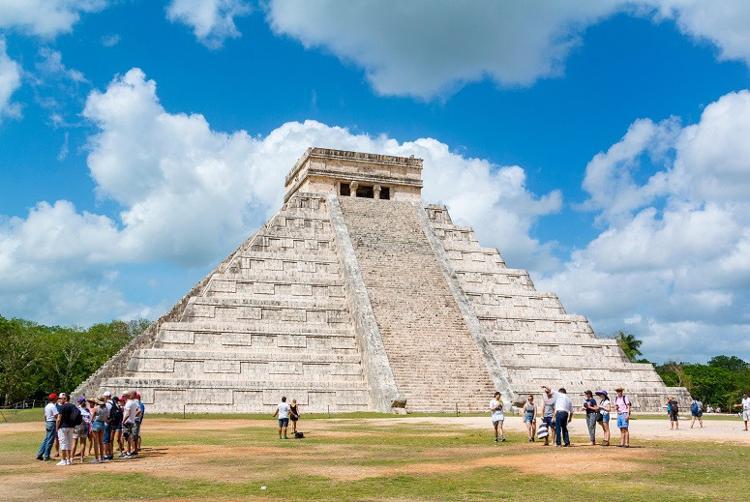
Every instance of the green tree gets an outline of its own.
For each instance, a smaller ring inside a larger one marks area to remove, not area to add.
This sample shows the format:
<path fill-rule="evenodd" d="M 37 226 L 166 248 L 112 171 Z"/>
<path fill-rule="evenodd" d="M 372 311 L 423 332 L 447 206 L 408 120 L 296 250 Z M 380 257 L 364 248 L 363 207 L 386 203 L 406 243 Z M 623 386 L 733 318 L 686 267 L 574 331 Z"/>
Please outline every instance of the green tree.
<path fill-rule="evenodd" d="M 641 351 L 639 349 L 643 342 L 632 335 L 621 330 L 616 333 L 614 337 L 620 347 L 631 362 L 638 362 L 638 357 L 642 355 Z"/>
<path fill-rule="evenodd" d="M 714 367 L 723 368 L 729 371 L 736 372 L 741 372 L 750 369 L 750 365 L 742 359 L 735 356 L 730 356 L 720 355 L 712 358 L 708 361 L 708 365 Z"/>

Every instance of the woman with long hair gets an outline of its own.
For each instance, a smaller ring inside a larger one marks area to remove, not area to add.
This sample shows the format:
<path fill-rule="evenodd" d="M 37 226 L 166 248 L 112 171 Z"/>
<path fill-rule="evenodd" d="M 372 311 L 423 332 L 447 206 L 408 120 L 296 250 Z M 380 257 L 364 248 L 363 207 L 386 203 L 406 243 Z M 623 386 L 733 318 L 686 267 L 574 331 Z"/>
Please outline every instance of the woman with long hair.
<path fill-rule="evenodd" d="M 609 426 L 611 407 L 611 403 L 608 397 L 608 394 L 606 390 L 599 390 L 594 393 L 602 399 L 600 401 L 597 405 L 598 416 L 597 419 L 603 429 L 604 438 L 602 442 L 602 446 L 609 446 L 610 442 L 610 426 Z"/>
<path fill-rule="evenodd" d="M 534 402 L 534 395 L 529 395 L 523 407 L 524 416 L 524 424 L 526 425 L 528 438 L 529 442 L 535 442 L 536 426 L 536 406 Z"/>
<path fill-rule="evenodd" d="M 99 398 L 96 398 L 93 402 L 95 406 L 94 406 L 92 418 L 92 437 L 94 445 L 94 450 L 95 458 L 91 463 L 100 463 L 104 461 L 105 452 L 103 442 L 103 435 L 105 427 L 109 414 L 105 402 Z"/>

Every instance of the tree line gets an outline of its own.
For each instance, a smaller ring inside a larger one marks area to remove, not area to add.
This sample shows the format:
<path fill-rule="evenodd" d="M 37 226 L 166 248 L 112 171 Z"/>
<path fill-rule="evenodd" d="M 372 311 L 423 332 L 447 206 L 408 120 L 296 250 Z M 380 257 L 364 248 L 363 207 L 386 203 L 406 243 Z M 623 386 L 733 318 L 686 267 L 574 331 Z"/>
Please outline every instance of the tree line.
<path fill-rule="evenodd" d="M 706 363 L 691 363 L 670 361 L 663 364 L 656 364 L 655 369 L 667 386 L 685 387 L 693 397 L 697 398 L 707 405 L 720 408 L 725 411 L 732 411 L 734 405 L 738 403 L 743 393 L 750 391 L 750 364 L 739 357 L 733 356 L 719 355 L 712 358 Z M 619 330 L 614 337 L 625 354 L 632 362 L 638 362 L 649 363 L 650 361 L 641 357 L 640 347 L 642 342 L 633 335 Z"/>
<path fill-rule="evenodd" d="M 149 321 L 141 319 L 128 322 L 118 321 L 96 324 L 86 329 L 79 327 L 47 326 L 23 319 L 7 319 L 0 315 L 0 404 L 8 405 L 27 399 L 42 399 L 52 391 L 70 392 L 135 336 L 148 327 Z"/>

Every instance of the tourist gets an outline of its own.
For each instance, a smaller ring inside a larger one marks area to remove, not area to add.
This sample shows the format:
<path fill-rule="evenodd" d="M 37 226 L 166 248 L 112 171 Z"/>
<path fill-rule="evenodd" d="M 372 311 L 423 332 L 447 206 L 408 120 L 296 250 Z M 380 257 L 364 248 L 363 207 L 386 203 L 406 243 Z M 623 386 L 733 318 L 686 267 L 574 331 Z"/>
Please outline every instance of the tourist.
<path fill-rule="evenodd" d="M 91 431 L 91 439 L 94 445 L 94 459 L 90 463 L 100 463 L 105 461 L 106 453 L 104 449 L 103 437 L 105 425 L 109 418 L 109 412 L 104 401 L 99 398 L 93 398 L 88 401 L 93 405 Z"/>
<path fill-rule="evenodd" d="M 586 414 L 586 421 L 591 445 L 596 446 L 596 441 L 595 437 L 596 433 L 596 427 L 598 415 L 598 405 L 593 396 L 593 392 L 587 389 L 584 393 L 583 409 Z"/>
<path fill-rule="evenodd" d="M 744 431 L 748 431 L 748 422 L 750 422 L 750 397 L 747 392 L 745 392 L 742 399 L 740 404 L 737 404 L 733 407 L 737 408 L 741 408 L 741 417 L 744 422 Z"/>
<path fill-rule="evenodd" d="M 703 423 L 702 419 L 703 411 L 703 406 L 702 402 L 697 399 L 698 398 L 693 397 L 690 409 L 692 418 L 691 425 L 691 430 L 694 426 L 696 420 L 699 422 L 700 428 L 703 428 Z"/>
<path fill-rule="evenodd" d="M 53 392 L 48 395 L 48 402 L 44 409 L 43 413 L 45 425 L 45 435 L 43 440 L 41 443 L 37 453 L 37 460 L 41 460 L 45 461 L 50 460 L 51 451 L 53 446 L 56 435 L 56 420 L 58 413 L 57 404 L 58 398 L 57 394 Z"/>
<path fill-rule="evenodd" d="M 111 403 L 109 414 L 109 424 L 111 436 L 107 454 L 109 459 L 114 459 L 114 445 L 116 441 L 121 459 L 124 455 L 123 441 L 122 434 L 122 429 L 123 407 L 125 401 L 114 395 L 110 401 Z"/>
<path fill-rule="evenodd" d="M 548 435 L 544 437 L 545 441 L 543 446 L 549 446 L 550 437 L 554 442 L 554 406 L 555 400 L 553 392 L 547 387 L 543 386 L 542 388 L 545 394 L 543 397 L 543 415 L 542 420 L 546 426 L 548 431 Z"/>
<path fill-rule="evenodd" d="M 67 394 L 61 393 L 59 397 L 61 404 L 57 418 L 57 433 L 60 447 L 61 459 L 57 466 L 64 466 L 72 464 L 72 447 L 73 433 L 75 428 L 81 419 L 80 413 L 77 407 L 69 402 L 69 398 Z"/>
<path fill-rule="evenodd" d="M 554 404 L 555 412 L 555 436 L 556 446 L 560 447 L 563 442 L 565 447 L 570 447 L 570 441 L 568 427 L 569 422 L 571 422 L 573 417 L 573 406 L 572 402 L 568 396 L 565 388 L 560 388 L 557 393 L 554 393 L 555 400 Z"/>
<path fill-rule="evenodd" d="M 297 430 L 297 423 L 299 419 L 300 413 L 299 406 L 296 399 L 293 399 L 290 406 L 290 419 L 292 423 L 293 433 L 296 438 Z"/>
<path fill-rule="evenodd" d="M 678 430 L 679 428 L 678 416 L 679 410 L 679 405 L 677 401 L 674 397 L 668 397 L 666 407 L 670 422 L 670 430 Z"/>
<path fill-rule="evenodd" d="M 495 442 L 501 441 L 505 441 L 503 426 L 504 421 L 503 404 L 502 398 L 500 392 L 495 392 L 493 398 L 489 403 L 489 407 L 491 414 L 491 420 L 493 424 L 495 436 Z"/>
<path fill-rule="evenodd" d="M 82 396 L 77 399 L 77 405 L 82 419 L 80 424 L 76 426 L 73 435 L 74 444 L 72 456 L 73 461 L 77 455 L 79 445 L 80 446 L 80 450 L 79 454 L 81 463 L 84 463 L 85 452 L 87 441 L 90 431 L 92 416 L 86 404 L 86 398 Z"/>
<path fill-rule="evenodd" d="M 534 442 L 535 438 L 536 430 L 536 406 L 534 403 L 534 399 L 533 395 L 529 395 L 526 402 L 523 407 L 524 415 L 524 424 L 526 425 L 528 438 L 529 442 Z"/>
<path fill-rule="evenodd" d="M 291 409 L 289 405 L 286 401 L 286 397 L 283 396 L 274 413 L 272 417 L 278 417 L 278 422 L 279 426 L 278 431 L 279 435 L 279 439 L 282 439 L 282 432 L 283 434 L 283 439 L 288 439 L 287 433 L 289 421 L 289 417 Z"/>
<path fill-rule="evenodd" d="M 140 412 L 140 407 L 136 398 L 136 391 L 130 391 L 126 393 L 127 399 L 123 412 L 123 435 L 127 443 L 127 451 L 124 456 L 124 458 L 131 458 L 137 455 L 137 441 L 135 435 L 136 419 Z"/>
<path fill-rule="evenodd" d="M 601 398 L 600 402 L 597 405 L 597 420 L 603 428 L 604 438 L 601 446 L 609 446 L 610 442 L 610 429 L 609 425 L 611 408 L 611 404 L 606 390 L 599 390 L 594 393 Z"/>
<path fill-rule="evenodd" d="M 632 404 L 629 398 L 623 394 L 624 390 L 621 386 L 615 389 L 616 393 L 615 406 L 618 414 L 617 423 L 621 435 L 619 447 L 630 448 L 629 422 L 632 408 Z"/>
<path fill-rule="evenodd" d="M 87 404 L 86 402 L 87 407 L 92 418 L 92 429 L 93 427 L 94 409 L 96 405 L 93 398 L 87 398 Z M 93 436 L 92 434 L 93 430 L 90 430 L 88 441 L 88 456 L 92 455 L 94 444 Z"/>
<path fill-rule="evenodd" d="M 111 428 L 109 417 L 111 413 L 112 404 L 111 399 L 112 395 L 110 391 L 105 391 L 100 398 L 103 402 L 107 410 L 107 419 L 105 423 L 102 438 L 103 449 L 102 456 L 104 460 L 112 460 L 113 456 L 111 455 L 112 449 L 112 444 L 113 432 Z"/>
<path fill-rule="evenodd" d="M 135 396 L 137 403 L 139 411 L 138 415 L 136 417 L 136 423 L 134 429 L 134 433 L 136 445 L 136 454 L 140 454 L 141 444 L 141 425 L 144 417 L 145 411 L 145 407 L 141 399 L 140 393 L 136 392 Z"/>

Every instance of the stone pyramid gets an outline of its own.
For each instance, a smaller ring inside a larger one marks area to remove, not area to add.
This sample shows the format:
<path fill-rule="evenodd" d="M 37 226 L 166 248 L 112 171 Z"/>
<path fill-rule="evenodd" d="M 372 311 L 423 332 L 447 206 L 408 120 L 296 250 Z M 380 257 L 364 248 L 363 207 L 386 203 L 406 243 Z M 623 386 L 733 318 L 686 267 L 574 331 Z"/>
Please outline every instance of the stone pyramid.
<path fill-rule="evenodd" d="M 446 207 L 422 203 L 421 159 L 312 148 L 301 157 L 286 178 L 285 199 L 282 209 L 140 336 L 127 345 L 80 386 L 77 392 L 90 394 L 106 388 L 117 392 L 138 388 L 151 412 L 246 412 L 271 411 L 282 395 L 297 399 L 308 412 L 391 411 L 483 411 L 493 391 L 500 390 L 508 404 L 540 391 L 540 385 L 564 386 L 577 403 L 583 390 L 624 386 L 637 410 L 658 410 L 668 394 L 687 398 L 684 388 L 667 388 L 650 364 L 631 364 L 614 340 L 597 338 L 585 316 L 568 314 L 554 294 L 536 291 L 527 271 L 507 267 L 497 249 L 481 247 L 471 228 L 453 224 Z"/>

